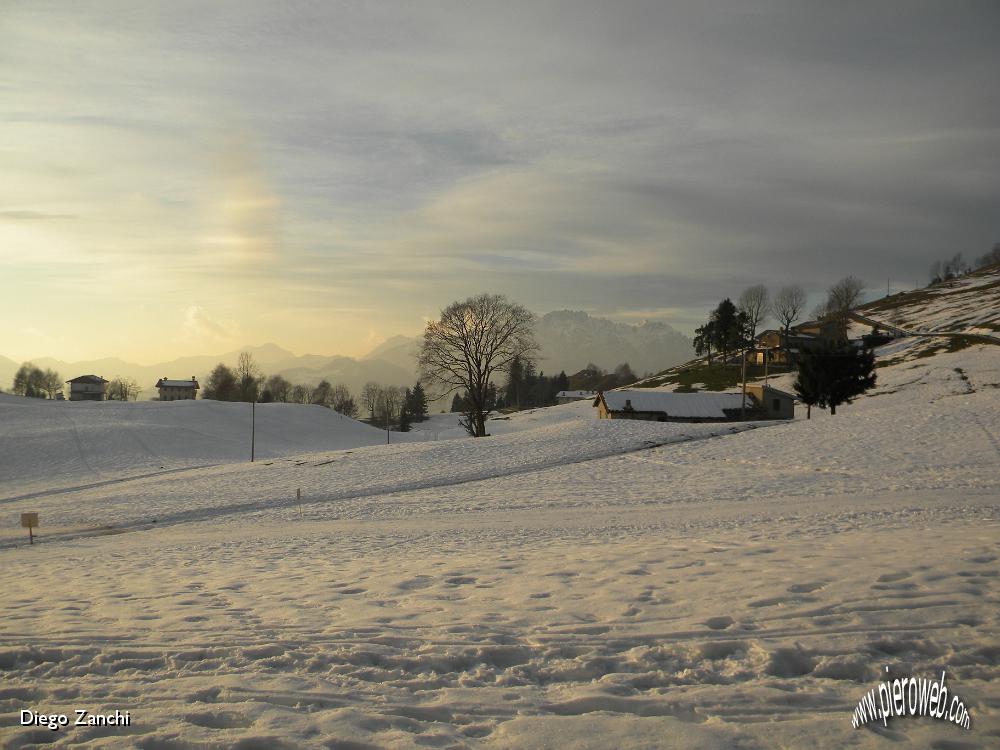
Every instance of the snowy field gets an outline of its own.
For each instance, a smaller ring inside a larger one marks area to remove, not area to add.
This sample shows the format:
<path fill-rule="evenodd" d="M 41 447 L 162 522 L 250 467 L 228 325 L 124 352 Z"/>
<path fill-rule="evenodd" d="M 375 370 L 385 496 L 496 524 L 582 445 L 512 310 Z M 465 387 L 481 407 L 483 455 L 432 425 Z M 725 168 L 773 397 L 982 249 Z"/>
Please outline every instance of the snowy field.
<path fill-rule="evenodd" d="M 270 748 L 683 748 L 920 747 L 960 750 L 1000 745 L 1000 351 L 984 345 L 883 367 L 875 390 L 833 417 L 814 409 L 813 420 L 755 425 L 688 425 L 597 421 L 588 402 L 537 410 L 490 423 L 490 439 L 450 439 L 454 416 L 437 415 L 405 444 L 379 445 L 385 434 L 316 410 L 273 414 L 271 446 L 254 465 L 245 462 L 241 446 L 207 437 L 201 447 L 160 449 L 188 425 L 209 422 L 228 434 L 222 415 L 204 421 L 196 410 L 240 405 L 189 404 L 165 418 L 94 409 L 72 412 L 72 429 L 17 415 L 23 400 L 0 400 L 0 591 L 0 741 L 5 747 Z M 970 731 L 930 719 L 896 719 L 884 728 L 851 729 L 851 712 L 887 663 L 901 673 L 928 677 L 942 669 L 973 715 Z M 51 730 L 15 726 L 21 708 L 57 712 L 130 710 L 132 726 Z M 39 511 L 41 542 L 30 548 L 16 525 L 18 512 Z M 121 441 L 100 451 L 87 436 Z"/>

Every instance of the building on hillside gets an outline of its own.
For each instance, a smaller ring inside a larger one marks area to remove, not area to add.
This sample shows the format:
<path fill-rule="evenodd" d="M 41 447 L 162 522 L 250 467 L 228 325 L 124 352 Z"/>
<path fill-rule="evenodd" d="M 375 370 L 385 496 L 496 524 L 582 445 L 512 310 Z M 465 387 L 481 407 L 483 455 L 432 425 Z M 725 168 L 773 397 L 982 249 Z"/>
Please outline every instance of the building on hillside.
<path fill-rule="evenodd" d="M 743 403 L 742 392 L 706 392 L 684 393 L 649 390 L 600 391 L 592 404 L 598 409 L 598 419 L 627 419 L 668 422 L 723 422 L 740 420 Z M 747 385 L 745 420 L 788 419 L 794 416 L 794 397 L 770 387 Z"/>
<path fill-rule="evenodd" d="M 160 401 L 188 400 L 194 400 L 199 389 L 199 385 L 194 376 L 189 380 L 173 380 L 165 378 L 158 380 L 155 386 L 158 389 Z"/>
<path fill-rule="evenodd" d="M 108 381 L 99 376 L 93 375 L 82 375 L 65 382 L 70 386 L 70 390 L 69 401 L 101 401 L 105 399 L 105 391 Z"/>
<path fill-rule="evenodd" d="M 831 341 L 843 341 L 845 337 L 844 325 L 842 321 L 838 320 L 833 316 L 827 315 L 817 320 L 804 322 L 793 327 L 790 331 L 796 335 L 804 335 L 819 339 Z"/>
<path fill-rule="evenodd" d="M 563 404 L 583 400 L 594 399 L 597 394 L 595 391 L 583 390 L 565 390 L 557 393 L 556 398 L 557 404 Z"/>
<path fill-rule="evenodd" d="M 755 400 L 755 412 L 758 418 L 770 420 L 785 419 L 793 419 L 795 396 L 784 391 L 762 384 L 748 383 L 746 387 L 747 394 Z"/>
<path fill-rule="evenodd" d="M 790 368 L 796 366 L 801 352 L 821 344 L 825 339 L 809 334 L 795 333 L 794 329 L 786 337 L 783 331 L 775 330 L 768 330 L 758 335 L 754 342 L 754 346 L 748 353 L 748 364 L 764 365 L 765 360 L 771 365 L 783 366 Z"/>
<path fill-rule="evenodd" d="M 844 341 L 844 332 L 843 325 L 831 317 L 826 317 L 818 320 L 805 322 L 791 328 L 787 336 L 782 330 L 773 329 L 765 330 L 754 339 L 754 346 L 747 354 L 747 364 L 763 365 L 766 361 L 770 364 L 791 368 L 796 366 L 801 353 L 831 341 Z"/>

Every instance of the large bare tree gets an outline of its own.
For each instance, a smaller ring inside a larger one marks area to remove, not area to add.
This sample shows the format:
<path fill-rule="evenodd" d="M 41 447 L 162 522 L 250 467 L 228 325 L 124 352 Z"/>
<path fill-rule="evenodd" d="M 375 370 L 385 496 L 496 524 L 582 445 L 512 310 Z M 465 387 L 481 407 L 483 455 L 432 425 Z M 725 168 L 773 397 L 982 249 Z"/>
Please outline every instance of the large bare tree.
<path fill-rule="evenodd" d="M 746 321 L 751 345 L 756 336 L 758 326 L 767 317 L 769 308 L 769 293 L 766 287 L 758 284 L 745 289 L 739 298 L 738 309 L 746 315 Z"/>
<path fill-rule="evenodd" d="M 786 342 L 791 327 L 803 313 L 806 302 L 806 293 L 800 285 L 790 285 L 781 288 L 775 296 L 771 307 L 772 313 L 781 325 Z"/>
<path fill-rule="evenodd" d="M 375 417 L 375 412 L 380 396 L 382 386 L 373 381 L 369 381 L 364 384 L 361 393 L 361 402 L 369 413 L 370 420 L 374 421 Z"/>
<path fill-rule="evenodd" d="M 466 410 L 462 424 L 473 437 L 486 435 L 485 423 L 489 414 L 488 389 L 494 375 L 508 370 L 515 358 L 525 359 L 538 349 L 534 336 L 535 316 L 525 308 L 501 295 L 483 294 L 450 304 L 443 310 L 439 320 L 428 322 L 419 354 L 419 363 L 423 381 L 441 386 L 441 395 L 465 390 Z"/>

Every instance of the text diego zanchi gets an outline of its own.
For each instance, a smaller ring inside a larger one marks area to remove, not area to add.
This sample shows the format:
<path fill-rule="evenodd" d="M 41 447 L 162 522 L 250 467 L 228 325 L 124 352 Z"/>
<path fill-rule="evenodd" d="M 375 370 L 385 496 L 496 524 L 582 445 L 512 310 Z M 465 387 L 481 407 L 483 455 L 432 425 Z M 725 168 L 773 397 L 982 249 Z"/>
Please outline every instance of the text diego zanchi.
<path fill-rule="evenodd" d="M 130 726 L 132 720 L 128 711 L 123 712 L 117 709 L 112 713 L 96 713 L 86 709 L 74 709 L 72 723 L 69 714 L 46 714 L 23 708 L 20 712 L 20 726 L 43 726 L 53 731 L 57 731 L 68 726 Z"/>

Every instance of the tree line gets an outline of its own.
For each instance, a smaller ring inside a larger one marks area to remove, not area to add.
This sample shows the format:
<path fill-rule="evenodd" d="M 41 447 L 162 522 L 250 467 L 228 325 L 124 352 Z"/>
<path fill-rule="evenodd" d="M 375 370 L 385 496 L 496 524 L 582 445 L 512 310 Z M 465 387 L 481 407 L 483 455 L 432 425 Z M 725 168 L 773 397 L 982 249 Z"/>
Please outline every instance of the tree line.
<path fill-rule="evenodd" d="M 61 375 L 55 371 L 48 368 L 44 370 L 30 362 L 23 362 L 15 374 L 12 385 L 12 392 L 16 395 L 29 397 L 55 399 L 58 393 L 62 392 L 63 382 Z"/>
<path fill-rule="evenodd" d="M 991 250 L 970 263 L 964 259 L 963 254 L 959 252 L 947 259 L 934 261 L 931 266 L 929 273 L 930 283 L 934 284 L 953 279 L 984 267 L 995 264 L 1000 263 L 1000 243 L 996 243 Z"/>
<path fill-rule="evenodd" d="M 563 371 L 554 376 L 548 376 L 542 371 L 536 371 L 536 362 L 530 357 L 515 356 L 508 369 L 505 385 L 499 387 L 491 382 L 486 389 L 485 404 L 490 412 L 502 410 L 521 410 L 556 405 L 558 392 L 570 390 L 581 390 L 592 391 L 607 390 L 633 384 L 639 379 L 627 362 L 608 372 L 592 363 L 570 377 Z M 451 412 L 458 413 L 466 411 L 469 401 L 467 391 L 454 394 L 451 404 Z"/>
<path fill-rule="evenodd" d="M 223 363 L 218 363 L 208 376 L 201 398 L 222 401 L 232 401 L 266 403 L 275 402 L 320 405 L 351 418 L 358 418 L 364 409 L 370 422 L 383 427 L 393 426 L 407 431 L 413 422 L 427 419 L 427 397 L 419 381 L 410 389 L 367 382 L 363 388 L 358 402 L 345 384 L 334 384 L 323 378 L 316 386 L 294 384 L 279 374 L 265 376 L 250 352 L 242 352 L 234 369 Z"/>

